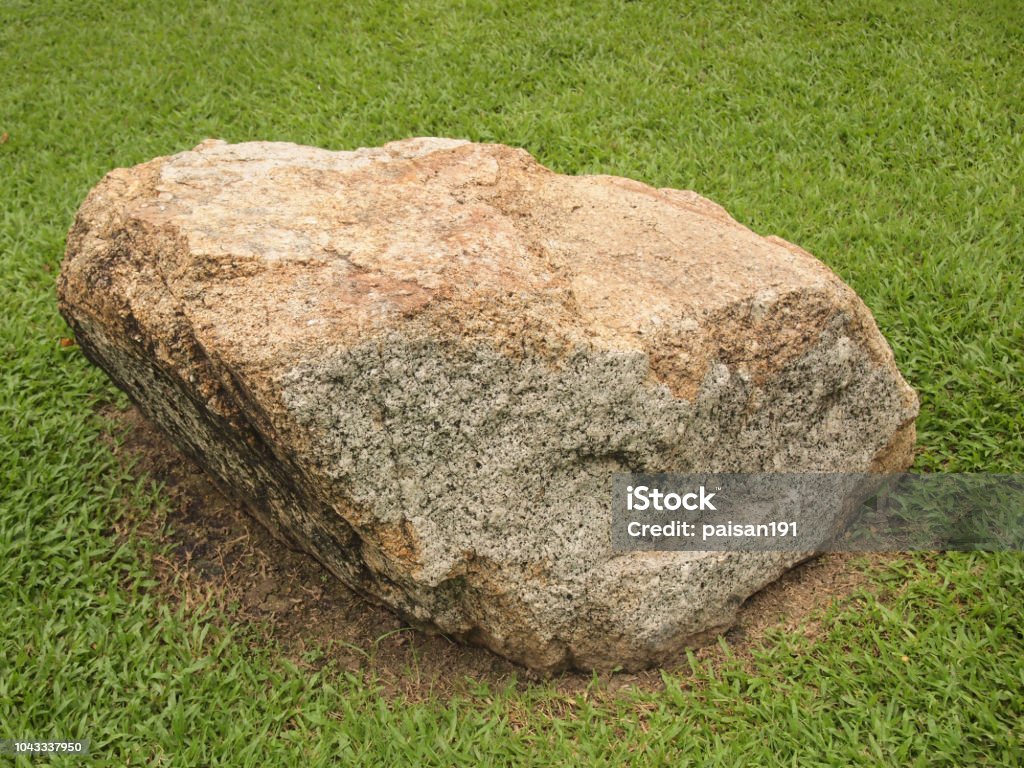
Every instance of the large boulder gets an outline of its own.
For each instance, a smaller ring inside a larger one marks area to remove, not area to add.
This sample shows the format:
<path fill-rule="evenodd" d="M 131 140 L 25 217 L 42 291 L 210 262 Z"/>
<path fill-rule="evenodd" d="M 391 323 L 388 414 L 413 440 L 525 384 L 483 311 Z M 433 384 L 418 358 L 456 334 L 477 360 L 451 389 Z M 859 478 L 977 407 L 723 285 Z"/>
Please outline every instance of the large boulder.
<path fill-rule="evenodd" d="M 204 143 L 190 151 L 110 173 L 87 197 L 71 230 L 59 285 L 60 307 L 84 351 L 163 429 L 283 540 L 314 555 L 350 586 L 392 607 L 410 622 L 486 647 L 535 669 L 641 667 L 665 661 L 727 628 L 741 603 L 805 556 L 790 552 L 614 552 L 610 545 L 611 475 L 623 471 L 899 471 L 911 462 L 917 402 L 864 303 L 821 262 L 780 238 L 758 236 L 700 195 L 608 176 L 566 176 L 550 172 L 521 149 L 422 137 L 348 153 L 280 143 Z"/>

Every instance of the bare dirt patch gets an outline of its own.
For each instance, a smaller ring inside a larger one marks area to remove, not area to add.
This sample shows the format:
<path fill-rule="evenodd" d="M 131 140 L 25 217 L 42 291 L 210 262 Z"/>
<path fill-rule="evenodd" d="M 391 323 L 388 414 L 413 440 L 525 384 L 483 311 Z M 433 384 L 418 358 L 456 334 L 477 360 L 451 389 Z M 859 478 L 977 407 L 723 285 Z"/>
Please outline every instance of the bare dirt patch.
<path fill-rule="evenodd" d="M 197 465 L 183 455 L 135 408 L 105 412 L 117 425 L 111 436 L 112 449 L 137 477 L 146 477 L 161 485 L 171 503 L 168 509 L 142 510 L 143 518 L 133 520 L 132 531 L 157 545 L 153 563 L 158 592 L 174 603 L 217 603 L 252 643 L 275 643 L 300 665 L 333 664 L 352 673 L 373 676 L 388 692 L 414 699 L 459 694 L 479 682 L 496 687 L 512 684 L 523 686 L 542 682 L 537 675 L 482 648 L 468 647 L 409 627 L 387 608 L 373 604 L 338 581 L 312 557 L 283 545 L 246 512 L 244 505 L 225 496 Z M 833 601 L 850 595 L 869 580 L 864 569 L 853 566 L 861 555 L 829 554 L 799 566 L 745 602 L 736 625 L 724 635 L 733 656 L 747 656 L 773 627 L 813 635 L 818 630 L 812 615 Z M 611 694 L 628 686 L 654 690 L 663 686 L 659 670 L 601 675 L 598 688 Z M 568 695 L 593 689 L 594 677 L 580 673 L 567 673 L 547 682 Z M 698 650 L 696 658 L 715 665 L 726 656 L 717 645 Z M 877 565 L 894 556 L 871 555 Z M 681 653 L 678 668 L 688 670 L 687 658 Z"/>

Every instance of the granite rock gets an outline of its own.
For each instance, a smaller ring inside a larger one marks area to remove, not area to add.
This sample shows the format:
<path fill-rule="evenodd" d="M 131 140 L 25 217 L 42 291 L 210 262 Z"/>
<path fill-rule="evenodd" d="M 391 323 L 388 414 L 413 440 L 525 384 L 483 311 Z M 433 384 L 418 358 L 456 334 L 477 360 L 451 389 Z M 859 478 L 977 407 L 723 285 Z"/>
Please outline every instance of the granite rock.
<path fill-rule="evenodd" d="M 618 471 L 900 471 L 911 463 L 917 402 L 866 306 L 833 272 L 797 245 L 753 233 L 702 196 L 609 176 L 568 176 L 550 172 L 519 148 L 418 137 L 346 153 L 288 144 L 204 142 L 193 150 L 112 172 L 87 196 L 71 230 L 58 288 L 60 307 L 84 351 L 174 440 L 288 545 L 310 552 L 340 579 L 414 623 L 489 648 L 536 670 L 637 668 L 666 662 L 729 627 L 740 604 L 804 557 L 796 553 L 612 552 L 610 545 L 610 476 Z"/>

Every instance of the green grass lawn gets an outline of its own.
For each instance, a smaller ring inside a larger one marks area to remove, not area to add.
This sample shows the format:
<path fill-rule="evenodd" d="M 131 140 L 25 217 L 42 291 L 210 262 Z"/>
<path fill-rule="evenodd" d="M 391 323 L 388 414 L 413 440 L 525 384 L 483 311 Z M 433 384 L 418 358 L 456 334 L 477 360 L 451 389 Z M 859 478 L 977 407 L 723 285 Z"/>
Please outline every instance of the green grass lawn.
<path fill-rule="evenodd" d="M 72 213 L 107 170 L 189 148 L 204 138 L 284 140 L 346 150 L 419 134 L 518 144 L 561 173 L 617 173 L 661 186 L 695 189 L 721 203 L 747 226 L 797 242 L 828 263 L 865 298 L 922 401 L 917 470 L 1024 472 L 1024 11 L 1018 2 L 808 2 L 687 4 L 664 2 L 359 2 L 327 11 L 311 4 L 0 0 L 0 392 L 0 738 L 89 738 L 95 765 L 618 765 L 628 759 L 675 765 L 1024 765 L 1024 561 L 1020 553 L 912 555 L 872 574 L 873 588 L 824 614 L 816 639 L 775 632 L 752 657 L 665 675 L 665 691 L 567 698 L 548 685 L 474 689 L 452 701 L 414 702 L 382 696 L 372 683 L 325 668 L 313 674 L 251 644 L 212 611 L 171 610 L 154 595 L 144 555 L 112 534 L 113 521 L 164 501 L 117 467 L 97 407 L 122 398 L 76 349 L 58 343 L 68 333 L 55 308 L 54 281 Z"/>

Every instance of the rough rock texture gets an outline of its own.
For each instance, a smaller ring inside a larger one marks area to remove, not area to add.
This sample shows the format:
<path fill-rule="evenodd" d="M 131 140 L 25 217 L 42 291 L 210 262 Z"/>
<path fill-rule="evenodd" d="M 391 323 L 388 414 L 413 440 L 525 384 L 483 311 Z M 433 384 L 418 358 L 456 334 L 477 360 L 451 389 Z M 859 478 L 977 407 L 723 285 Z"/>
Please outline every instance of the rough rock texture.
<path fill-rule="evenodd" d="M 341 579 L 416 623 L 489 648 L 536 669 L 639 667 L 658 663 L 726 628 L 742 601 L 800 559 L 792 553 L 611 553 L 609 476 L 616 471 L 899 471 L 911 462 L 917 404 L 865 305 L 829 269 L 795 245 L 756 235 L 700 195 L 613 177 L 555 175 L 521 149 L 423 137 L 350 153 L 280 143 L 203 143 L 194 150 L 111 173 L 85 199 L 70 234 L 59 287 L 60 306 L 84 350 L 163 428 L 283 539 L 314 554 Z"/>

